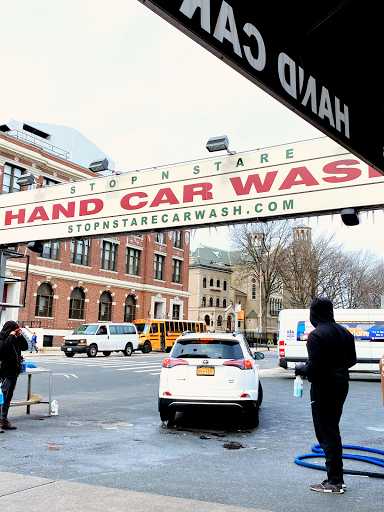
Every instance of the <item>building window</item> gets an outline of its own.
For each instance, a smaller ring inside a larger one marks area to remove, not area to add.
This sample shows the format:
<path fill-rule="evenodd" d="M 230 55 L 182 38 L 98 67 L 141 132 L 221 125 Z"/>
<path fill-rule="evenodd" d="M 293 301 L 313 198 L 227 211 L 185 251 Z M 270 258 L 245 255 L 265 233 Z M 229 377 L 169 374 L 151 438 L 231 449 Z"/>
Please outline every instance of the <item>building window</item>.
<path fill-rule="evenodd" d="M 127 248 L 126 257 L 126 274 L 134 275 L 139 276 L 140 274 L 140 260 L 141 252 L 142 251 L 131 248 Z"/>
<path fill-rule="evenodd" d="M 36 298 L 35 317 L 52 317 L 53 292 L 52 286 L 48 283 L 44 283 L 39 286 L 37 293 Z"/>
<path fill-rule="evenodd" d="M 219 309 L 220 305 L 220 300 L 218 297 L 216 300 L 216 307 L 218 307 Z"/>
<path fill-rule="evenodd" d="M 220 280 L 217 280 L 217 282 L 216 287 L 219 288 L 220 288 L 221 285 Z"/>
<path fill-rule="evenodd" d="M 99 301 L 99 311 L 98 320 L 101 321 L 111 321 L 112 303 L 112 298 L 110 293 L 106 291 L 101 294 Z"/>
<path fill-rule="evenodd" d="M 17 179 L 21 176 L 24 170 L 9 164 L 4 164 L 3 183 L 3 189 L 2 193 L 5 194 L 16 192 L 20 191 L 20 187 L 17 183 Z"/>
<path fill-rule="evenodd" d="M 101 250 L 100 269 L 115 271 L 116 267 L 117 244 L 105 241 L 102 242 Z"/>
<path fill-rule="evenodd" d="M 226 308 L 227 306 L 227 302 L 225 298 L 223 300 L 223 308 Z"/>
<path fill-rule="evenodd" d="M 80 265 L 89 266 L 90 244 L 90 240 L 78 240 L 71 242 L 71 263 Z"/>
<path fill-rule="evenodd" d="M 213 307 L 213 299 L 214 298 L 210 297 L 209 302 L 209 306 L 212 307 Z"/>
<path fill-rule="evenodd" d="M 162 244 L 164 244 L 164 233 L 156 233 L 155 236 L 155 242 Z"/>
<path fill-rule="evenodd" d="M 203 288 L 206 288 L 207 286 L 207 280 L 204 276 L 203 281 Z"/>
<path fill-rule="evenodd" d="M 204 295 L 202 298 L 202 307 L 206 307 L 206 298 Z"/>
<path fill-rule="evenodd" d="M 164 261 L 165 257 L 161 255 L 155 254 L 154 259 L 154 279 L 161 280 L 163 280 L 163 275 Z"/>
<path fill-rule="evenodd" d="M 175 320 L 179 320 L 180 318 L 180 305 L 176 304 L 173 304 L 172 309 L 172 319 Z"/>
<path fill-rule="evenodd" d="M 46 244 L 45 243 L 43 252 L 37 254 L 41 257 L 54 260 L 59 260 L 59 242 L 51 242 Z"/>
<path fill-rule="evenodd" d="M 280 299 L 276 299 L 272 298 L 271 300 L 270 298 L 270 315 L 273 316 L 278 316 L 280 311 L 282 308 L 282 300 Z"/>
<path fill-rule="evenodd" d="M 252 284 L 252 299 L 255 300 L 256 298 L 256 284 Z"/>
<path fill-rule="evenodd" d="M 177 283 L 181 283 L 181 273 L 182 263 L 180 260 L 174 259 L 173 258 L 172 269 L 172 282 Z"/>
<path fill-rule="evenodd" d="M 59 182 L 49 178 L 43 177 L 43 186 L 46 187 L 57 185 Z"/>
<path fill-rule="evenodd" d="M 223 284 L 223 290 L 226 291 L 227 291 L 227 281 L 224 281 Z"/>
<path fill-rule="evenodd" d="M 129 294 L 125 301 L 124 318 L 124 322 L 131 323 L 135 320 L 136 314 L 136 301 L 134 296 Z"/>
<path fill-rule="evenodd" d="M 85 296 L 84 292 L 81 288 L 77 287 L 72 292 L 70 297 L 69 318 L 72 319 L 84 319 L 84 310 Z"/>
<path fill-rule="evenodd" d="M 175 248 L 182 248 L 182 232 L 180 231 L 176 231 L 174 235 L 174 244 L 173 244 Z"/>
<path fill-rule="evenodd" d="M 210 326 L 210 316 L 208 315 L 206 315 L 204 319 L 205 322 L 207 326 Z"/>
<path fill-rule="evenodd" d="M 214 285 L 214 281 L 211 277 L 210 282 L 210 287 L 213 287 Z"/>

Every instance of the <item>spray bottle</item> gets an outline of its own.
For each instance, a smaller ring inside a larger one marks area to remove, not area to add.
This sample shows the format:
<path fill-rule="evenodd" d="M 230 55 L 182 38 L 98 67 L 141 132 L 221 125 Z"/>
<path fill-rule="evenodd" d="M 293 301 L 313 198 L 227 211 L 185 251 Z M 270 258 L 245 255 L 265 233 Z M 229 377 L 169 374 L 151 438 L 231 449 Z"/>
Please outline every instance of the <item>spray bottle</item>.
<path fill-rule="evenodd" d="M 302 376 L 297 375 L 294 381 L 294 391 L 293 396 L 296 397 L 302 397 L 303 389 L 303 381 L 301 377 Z"/>

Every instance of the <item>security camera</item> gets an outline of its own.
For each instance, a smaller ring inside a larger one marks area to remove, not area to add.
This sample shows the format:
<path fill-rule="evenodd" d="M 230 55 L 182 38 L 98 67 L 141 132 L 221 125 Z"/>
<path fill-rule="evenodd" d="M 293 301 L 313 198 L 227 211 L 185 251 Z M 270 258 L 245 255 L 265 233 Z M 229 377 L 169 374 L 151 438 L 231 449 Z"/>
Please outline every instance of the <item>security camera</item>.
<path fill-rule="evenodd" d="M 354 226 L 359 225 L 359 219 L 357 210 L 353 208 L 346 208 L 348 209 L 343 209 L 341 212 L 341 216 L 343 223 L 347 226 Z"/>

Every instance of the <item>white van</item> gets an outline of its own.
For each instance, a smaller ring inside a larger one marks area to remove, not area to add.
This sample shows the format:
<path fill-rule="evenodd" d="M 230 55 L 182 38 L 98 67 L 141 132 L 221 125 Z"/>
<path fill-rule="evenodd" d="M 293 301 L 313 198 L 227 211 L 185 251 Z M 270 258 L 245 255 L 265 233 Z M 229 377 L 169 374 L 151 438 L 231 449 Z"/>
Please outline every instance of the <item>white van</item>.
<path fill-rule="evenodd" d="M 334 309 L 335 321 L 345 327 L 354 335 L 357 357 L 357 364 L 350 369 L 353 371 L 379 372 L 379 362 L 384 353 L 384 309 Z M 309 334 L 314 328 L 310 322 L 309 309 L 288 309 L 280 311 L 279 320 L 279 340 L 278 344 L 279 366 L 286 369 L 295 367 L 295 363 L 306 362 L 307 358 L 306 342 Z"/>
<path fill-rule="evenodd" d="M 132 352 L 138 349 L 139 337 L 135 325 L 131 323 L 115 323 L 111 324 L 103 323 L 98 324 L 84 324 L 78 327 L 71 335 L 64 337 L 61 349 L 67 357 L 72 357 L 77 353 L 87 353 L 87 357 L 96 357 L 97 353 L 101 351 L 105 356 L 109 356 L 113 351 L 122 351 L 126 356 L 130 356 Z"/>

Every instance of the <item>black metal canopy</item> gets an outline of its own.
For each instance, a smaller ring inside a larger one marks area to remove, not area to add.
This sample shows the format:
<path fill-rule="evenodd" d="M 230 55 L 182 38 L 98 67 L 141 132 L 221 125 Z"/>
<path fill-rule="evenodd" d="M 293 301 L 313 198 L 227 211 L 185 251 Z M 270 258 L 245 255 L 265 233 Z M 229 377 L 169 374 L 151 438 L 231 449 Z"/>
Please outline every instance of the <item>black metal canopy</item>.
<path fill-rule="evenodd" d="M 311 2 L 299 0 L 293 2 L 244 0 L 139 0 L 144 4 L 313 125 L 379 171 L 384 175 L 384 100 L 380 57 L 383 44 L 381 2 L 349 0 L 324 0 Z"/>

